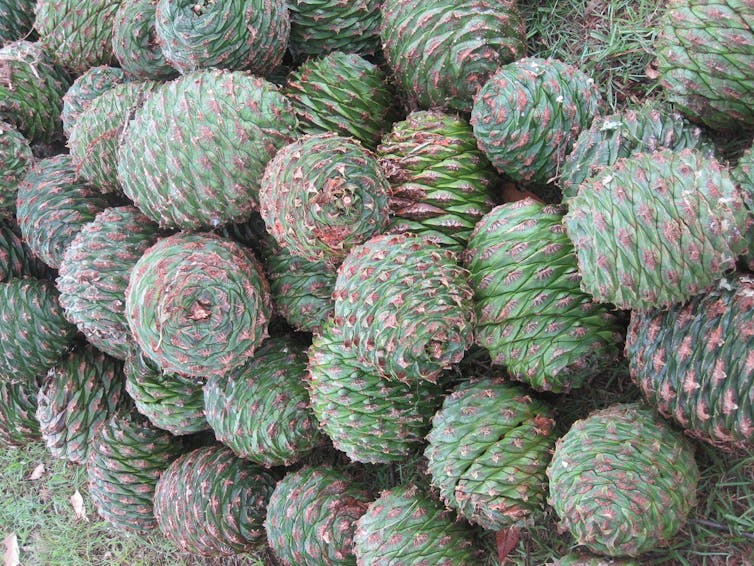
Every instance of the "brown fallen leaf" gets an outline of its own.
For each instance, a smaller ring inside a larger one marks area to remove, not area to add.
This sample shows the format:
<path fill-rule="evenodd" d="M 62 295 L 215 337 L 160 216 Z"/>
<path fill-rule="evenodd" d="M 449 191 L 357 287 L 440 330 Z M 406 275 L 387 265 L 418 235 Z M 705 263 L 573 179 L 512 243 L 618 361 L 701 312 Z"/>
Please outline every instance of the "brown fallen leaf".
<path fill-rule="evenodd" d="M 544 202 L 542 199 L 530 191 L 521 191 L 515 183 L 507 182 L 503 184 L 501 191 L 501 196 L 503 201 L 507 203 L 522 200 L 526 198 L 532 198 L 539 202 Z"/>
<path fill-rule="evenodd" d="M 506 561 L 508 556 L 518 543 L 520 539 L 520 532 L 518 526 L 513 526 L 496 532 L 496 542 L 499 564 L 504 564 Z"/>
<path fill-rule="evenodd" d="M 83 497 L 77 489 L 74 494 L 70 497 L 70 501 L 74 510 L 77 519 L 89 522 L 84 505 Z"/>
<path fill-rule="evenodd" d="M 20 566 L 19 547 L 16 533 L 12 533 L 3 540 L 5 549 L 4 552 L 4 566 Z"/>
<path fill-rule="evenodd" d="M 39 463 L 34 469 L 30 475 L 29 480 L 33 481 L 41 479 L 45 472 L 45 467 L 43 463 Z"/>
<path fill-rule="evenodd" d="M 645 75 L 651 80 L 657 79 L 660 75 L 658 68 L 657 60 L 656 59 L 646 65 L 645 70 Z"/>

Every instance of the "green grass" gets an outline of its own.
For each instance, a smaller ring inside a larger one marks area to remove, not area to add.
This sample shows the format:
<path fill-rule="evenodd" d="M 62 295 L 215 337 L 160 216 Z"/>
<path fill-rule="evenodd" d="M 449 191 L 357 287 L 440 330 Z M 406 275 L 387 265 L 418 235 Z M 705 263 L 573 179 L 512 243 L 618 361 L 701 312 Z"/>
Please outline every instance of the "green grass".
<path fill-rule="evenodd" d="M 665 3 L 648 0 L 544 0 L 539 2 L 523 0 L 519 5 L 527 27 L 527 55 L 558 58 L 577 67 L 594 79 L 605 101 L 605 113 L 612 113 L 650 101 L 670 109 L 674 106 L 667 101 L 665 90 L 659 86 L 653 64 L 656 57 L 654 46 L 659 31 Z M 717 132 L 701 126 L 704 132 L 715 145 L 722 160 L 734 163 L 745 149 L 751 146 L 751 132 L 743 129 L 737 132 Z"/>
<path fill-rule="evenodd" d="M 647 77 L 646 70 L 654 58 L 653 46 L 658 30 L 657 26 L 663 3 L 645 0 L 548 0 L 543 2 L 522 1 L 519 6 L 526 20 L 528 55 L 542 57 L 554 57 L 575 65 L 594 78 L 605 99 L 608 109 L 615 111 L 651 95 L 655 86 L 654 81 Z"/>
<path fill-rule="evenodd" d="M 146 536 L 115 529 L 99 519 L 87 494 L 87 478 L 85 468 L 60 460 L 52 459 L 42 443 L 34 443 L 21 448 L 0 448 L 0 540 L 12 533 L 16 533 L 20 550 L 20 559 L 23 566 L 95 566 L 99 565 L 160 566 L 264 566 L 274 563 L 267 553 L 256 556 L 243 556 L 236 559 L 206 559 L 181 552 L 158 532 Z M 69 498 L 77 489 L 82 494 L 89 522 L 77 519 Z M 44 463 L 46 470 L 41 479 L 32 481 L 28 478 L 38 463 Z"/>

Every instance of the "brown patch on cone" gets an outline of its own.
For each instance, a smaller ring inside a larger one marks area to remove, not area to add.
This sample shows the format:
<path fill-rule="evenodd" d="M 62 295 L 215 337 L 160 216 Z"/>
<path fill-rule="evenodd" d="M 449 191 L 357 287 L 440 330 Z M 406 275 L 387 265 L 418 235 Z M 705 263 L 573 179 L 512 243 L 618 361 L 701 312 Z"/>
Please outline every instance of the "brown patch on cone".
<path fill-rule="evenodd" d="M 196 321 L 209 319 L 211 315 L 211 311 L 208 307 L 210 306 L 207 302 L 198 301 L 192 305 L 191 310 L 189 318 Z"/>

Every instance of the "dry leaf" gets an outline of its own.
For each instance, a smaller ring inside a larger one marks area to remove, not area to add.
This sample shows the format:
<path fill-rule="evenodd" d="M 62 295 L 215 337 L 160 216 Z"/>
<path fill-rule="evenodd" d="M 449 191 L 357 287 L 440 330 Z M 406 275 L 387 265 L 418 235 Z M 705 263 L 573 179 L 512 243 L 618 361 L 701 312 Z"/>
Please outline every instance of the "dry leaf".
<path fill-rule="evenodd" d="M 29 475 L 29 480 L 33 481 L 38 480 L 44 475 L 45 471 L 45 467 L 43 463 L 39 463 L 34 469 L 30 476 Z"/>
<path fill-rule="evenodd" d="M 77 489 L 74 494 L 70 498 L 71 503 L 73 507 L 76 517 L 81 520 L 88 522 L 89 520 L 86 514 L 83 498 L 79 491 Z"/>
<path fill-rule="evenodd" d="M 516 184 L 508 182 L 503 184 L 501 191 L 502 200 L 505 202 L 513 202 L 522 200 L 526 198 L 532 198 L 539 202 L 543 202 L 541 198 L 538 197 L 530 191 L 521 191 Z"/>
<path fill-rule="evenodd" d="M 645 67 L 645 74 L 650 80 L 654 80 L 658 78 L 660 74 L 658 68 L 656 59 L 651 62 Z"/>
<path fill-rule="evenodd" d="M 504 564 L 509 554 L 518 544 L 520 537 L 520 532 L 518 526 L 514 526 L 496 532 L 496 544 L 499 564 Z"/>
<path fill-rule="evenodd" d="M 12 533 L 4 539 L 4 545 L 5 549 L 4 554 L 4 566 L 20 566 L 19 551 L 19 547 L 16 533 Z"/>

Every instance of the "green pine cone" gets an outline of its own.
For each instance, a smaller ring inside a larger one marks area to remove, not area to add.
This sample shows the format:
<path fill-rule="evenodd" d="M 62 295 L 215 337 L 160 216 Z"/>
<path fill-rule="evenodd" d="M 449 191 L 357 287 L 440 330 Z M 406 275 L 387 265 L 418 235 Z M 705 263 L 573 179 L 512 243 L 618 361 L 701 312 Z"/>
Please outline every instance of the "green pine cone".
<path fill-rule="evenodd" d="M 475 532 L 465 524 L 455 521 L 453 515 L 439 503 L 420 491 L 416 486 L 397 486 L 383 492 L 380 497 L 369 505 L 365 514 L 358 520 L 354 540 L 354 546 L 358 564 L 374 566 L 421 566 L 430 564 L 434 566 L 466 566 L 480 563 L 482 557 L 475 547 Z"/>
<path fill-rule="evenodd" d="M 279 244 L 291 253 L 313 262 L 323 261 L 331 266 L 340 264 L 352 248 L 361 244 L 384 229 L 388 221 L 388 194 L 390 186 L 374 156 L 353 139 L 328 133 L 305 136 L 280 149 L 268 164 L 263 175 L 259 192 L 260 211 L 269 232 Z"/>
<path fill-rule="evenodd" d="M 306 134 L 319 134 L 329 132 L 359 140 L 366 148 L 373 149 L 377 146 L 382 135 L 390 129 L 393 122 L 398 119 L 399 113 L 394 93 L 383 70 L 356 54 L 337 51 L 322 57 L 309 59 L 289 75 L 284 92 L 291 102 L 298 118 L 300 131 Z"/>
<path fill-rule="evenodd" d="M 286 565 L 297 566 L 356 566 L 356 559 L 353 553 L 353 536 L 357 520 L 364 514 L 371 499 L 365 487 L 354 482 L 340 470 L 326 466 L 311 467 L 307 466 L 295 471 L 291 471 L 276 485 L 268 504 L 265 525 L 267 539 L 276 556 Z"/>
<path fill-rule="evenodd" d="M 309 396 L 304 382 L 308 359 L 304 347 L 287 337 L 274 337 L 265 341 L 246 366 L 222 375 L 212 376 L 204 387 L 205 415 L 218 441 L 231 448 L 236 455 L 265 467 L 288 466 L 298 461 L 320 444 L 319 425 L 310 407 Z"/>
<path fill-rule="evenodd" d="M 409 96 L 409 105 L 414 109 L 446 108 L 466 112 L 472 108 L 472 99 L 477 91 L 498 68 L 522 57 L 525 52 L 525 34 L 524 23 L 515 0 L 387 0 L 382 7 L 383 19 L 380 32 L 385 57 L 402 89 Z"/>
<path fill-rule="evenodd" d="M 713 129 L 733 131 L 742 127 L 747 128 L 754 126 L 754 77 L 751 60 L 754 55 L 754 5 L 748 0 L 671 0 L 666 4 L 655 43 L 656 62 L 660 85 L 664 87 L 667 99 L 691 119 L 701 122 Z"/>
<path fill-rule="evenodd" d="M 290 28 L 290 21 L 285 0 L 158 0 L 155 15 L 155 28 L 157 39 L 165 58 L 172 66 L 183 74 L 201 69 L 216 68 L 236 70 L 248 70 L 256 74 L 262 75 L 272 70 L 281 63 L 286 50 Z"/>
<path fill-rule="evenodd" d="M 633 311 L 626 344 L 626 352 L 632 377 L 642 391 L 647 401 L 665 417 L 675 419 L 690 435 L 727 450 L 754 448 L 754 407 L 752 403 L 754 383 L 754 280 L 749 275 L 723 280 L 717 287 L 682 304 L 675 304 L 665 310 Z"/>
<path fill-rule="evenodd" d="M 178 73 L 166 60 L 156 34 L 155 25 L 155 19 L 156 7 L 159 0 L 121 0 L 119 7 L 113 19 L 113 27 L 112 46 L 113 52 L 121 68 L 131 76 L 141 80 L 169 80 L 175 77 Z"/>
<path fill-rule="evenodd" d="M 597 301 L 614 304 L 620 308 L 644 309 L 665 306 L 684 301 L 710 287 L 727 271 L 735 268 L 736 258 L 747 249 L 743 236 L 747 213 L 740 195 L 728 172 L 718 161 L 692 148 L 678 151 L 666 150 L 619 159 L 613 165 L 582 184 L 577 196 L 571 199 L 564 221 L 567 232 L 576 249 L 583 290 L 591 294 Z"/>
<path fill-rule="evenodd" d="M 226 556 L 255 550 L 265 543 L 264 521 L 268 502 L 276 483 L 277 477 L 261 468 L 234 456 L 229 448 L 218 446 L 209 446 L 192 451 L 174 460 L 158 481 L 154 497 L 154 512 L 159 527 L 163 535 L 185 551 L 206 556 Z"/>
<path fill-rule="evenodd" d="M 88 341 L 102 351 L 121 360 L 125 359 L 134 344 L 125 314 L 125 294 L 131 270 L 147 249 L 158 240 L 158 228 L 133 206 L 125 206 L 106 209 L 100 213 L 79 232 L 66 249 L 62 259 L 56 284 L 60 294 L 60 302 L 65 310 L 65 316 L 87 337 Z"/>
<path fill-rule="evenodd" d="M 754 272 L 754 145 L 745 150 L 734 169 L 731 170 L 731 174 L 734 180 L 738 185 L 745 205 L 748 211 L 744 236 L 746 240 L 748 250 L 743 258 L 750 271 Z"/>
<path fill-rule="evenodd" d="M 127 399 L 124 389 L 122 362 L 106 355 L 89 344 L 71 353 L 48 372 L 39 391 L 36 416 L 40 424 L 41 433 L 48 449 L 54 458 L 66 459 L 79 464 L 85 463 L 97 427 L 126 405 Z"/>
<path fill-rule="evenodd" d="M 162 239 L 144 253 L 131 272 L 125 299 L 126 316 L 137 345 L 165 371 L 198 377 L 220 376 L 245 364 L 265 338 L 272 308 L 268 284 L 260 266 L 253 253 L 232 241 L 207 233 L 179 233 Z"/>
<path fill-rule="evenodd" d="M 623 328 L 608 307 L 594 302 L 591 297 L 581 290 L 576 254 L 562 224 L 564 209 L 558 206 L 549 206 L 527 198 L 496 207 L 478 223 L 469 242 L 466 258 L 477 312 L 476 342 L 488 350 L 494 363 L 506 366 L 512 377 L 526 383 L 538 391 L 562 392 L 581 387 L 592 377 L 614 364 L 621 354 Z"/>
<path fill-rule="evenodd" d="M 48 52 L 54 56 L 57 62 L 75 74 L 80 74 L 94 66 L 111 64 L 114 59 L 112 48 L 112 21 L 121 0 L 36 0 L 34 28 L 40 36 L 40 41 Z"/>
<path fill-rule="evenodd" d="M 262 263 L 269 281 L 275 311 L 293 328 L 305 332 L 318 332 L 326 320 L 332 316 L 333 306 L 332 291 L 334 287 L 337 274 L 337 269 L 322 262 L 311 262 L 298 256 L 291 255 L 286 249 L 279 246 L 275 240 L 267 231 L 263 219 L 255 211 L 246 222 L 224 226 L 219 233 L 254 250 Z"/>
<path fill-rule="evenodd" d="M 294 329 L 304 332 L 318 332 L 326 321 L 333 314 L 334 304 L 332 297 L 337 275 L 336 269 L 322 262 L 310 262 L 304 259 L 290 254 L 281 248 L 278 254 L 267 259 L 266 266 L 268 270 L 271 292 L 276 310 Z"/>
<path fill-rule="evenodd" d="M 306 332 L 317 332 L 333 313 L 334 303 L 332 295 L 337 275 L 336 268 L 323 262 L 312 262 L 298 256 L 293 255 L 277 244 L 271 236 L 267 235 L 261 245 L 263 252 L 260 257 L 263 262 L 269 279 L 272 298 L 276 311 L 295 329 Z"/>
<path fill-rule="evenodd" d="M 32 442 L 41 440 L 41 435 L 39 422 L 36 418 L 37 402 L 37 397 L 40 386 L 37 379 L 20 381 L 16 380 L 6 381 L 0 380 L 0 445 L 13 446 L 23 446 Z"/>
<path fill-rule="evenodd" d="M 98 97 L 115 86 L 128 80 L 126 73 L 121 68 L 101 65 L 89 69 L 75 80 L 68 89 L 63 97 L 63 105 L 61 115 L 65 137 L 68 138 L 78 118 L 92 103 Z"/>
<path fill-rule="evenodd" d="M 531 58 L 522 59 L 502 67 L 484 84 L 475 97 L 471 115 L 471 123 L 480 148 L 499 171 L 520 182 L 547 183 L 557 175 L 559 168 L 582 130 L 589 127 L 592 121 L 600 112 L 601 96 L 592 79 L 575 67 L 556 59 Z"/>
<path fill-rule="evenodd" d="M 20 380 L 27 383 L 41 375 L 61 360 L 72 346 L 76 336 L 76 328 L 65 319 L 63 310 L 59 302 L 59 295 L 52 283 L 33 279 L 13 279 L 0 283 L 0 381 Z"/>
<path fill-rule="evenodd" d="M 153 500 L 156 485 L 161 475 L 183 451 L 182 445 L 168 433 L 150 426 L 144 417 L 135 413 L 122 412 L 114 415 L 102 424 L 92 438 L 86 463 L 89 494 L 100 517 L 117 528 L 138 531 L 148 531 L 158 526 L 154 515 Z"/>
<path fill-rule="evenodd" d="M 470 125 L 464 118 L 438 111 L 418 111 L 410 114 L 404 121 L 393 124 L 392 130 L 384 136 L 377 150 L 379 161 L 391 185 L 390 207 L 393 214 L 389 231 L 395 233 L 410 232 L 422 235 L 458 253 L 462 252 L 475 225 L 493 206 L 491 187 L 497 179 L 495 171 L 483 153 L 479 150 Z"/>
<path fill-rule="evenodd" d="M 468 272 L 457 265 L 455 254 L 422 237 L 409 234 L 376 236 L 352 250 L 340 267 L 333 295 L 335 299 L 334 313 L 336 324 L 342 328 L 344 343 L 353 348 L 360 362 L 382 377 L 413 383 L 420 379 L 435 381 L 440 374 L 461 360 L 473 340 L 473 331 L 476 320 L 472 298 L 473 294 L 468 282 Z"/>
<path fill-rule="evenodd" d="M 0 68 L 4 69 L 0 83 L 0 120 L 11 123 L 31 142 L 52 143 L 63 139 L 61 116 L 63 97 L 69 87 L 69 77 L 65 72 L 54 64 L 38 42 L 36 43 L 21 40 L 6 45 L 0 49 Z"/>
<path fill-rule="evenodd" d="M 18 186 L 32 165 L 34 158 L 29 141 L 10 124 L 0 121 L 0 217 L 15 218 L 16 214 L 16 203 Z"/>
<path fill-rule="evenodd" d="M 126 357 L 124 368 L 126 379 L 126 390 L 140 413 L 146 416 L 155 427 L 165 430 L 174 435 L 187 435 L 210 429 L 205 417 L 204 406 L 203 387 L 205 380 L 200 378 L 191 378 L 164 372 L 137 349 Z"/>
<path fill-rule="evenodd" d="M 482 379 L 465 382 L 446 397 L 442 407 L 433 418 L 431 430 L 427 436 L 428 445 L 425 451 L 433 486 L 437 487 L 444 502 L 470 522 L 495 531 L 522 524 L 532 514 L 544 508 L 547 491 L 546 469 L 555 441 L 553 410 L 545 403 L 532 398 L 524 388 L 506 383 L 500 379 Z"/>
<path fill-rule="evenodd" d="M 344 0 L 334 3 L 328 0 L 291 0 L 288 5 L 291 22 L 289 49 L 294 58 L 300 60 L 325 54 L 335 51 L 365 55 L 373 55 L 380 50 L 379 28 L 381 21 L 381 0 Z"/>
<path fill-rule="evenodd" d="M 163 85 L 152 93 L 125 128 L 118 154 L 118 176 L 125 193 L 141 211 L 162 227 L 207 228 L 245 220 L 257 206 L 259 185 L 264 168 L 276 151 L 294 139 L 297 122 L 289 101 L 269 82 L 241 72 L 205 71 L 187 75 Z"/>
<path fill-rule="evenodd" d="M 386 463 L 403 460 L 410 454 L 422 446 L 434 412 L 442 403 L 442 386 L 423 380 L 410 384 L 382 378 L 374 371 L 359 363 L 354 352 L 344 344 L 341 330 L 329 322 L 315 338 L 309 350 L 308 385 L 312 408 L 323 430 L 330 438 L 337 449 L 342 451 L 353 461 L 369 463 Z"/>
<path fill-rule="evenodd" d="M 0 0 L 0 46 L 19 40 L 28 39 L 33 32 L 34 12 L 36 0 Z"/>
<path fill-rule="evenodd" d="M 566 434 L 557 441 L 555 452 L 547 470 L 549 481 L 549 501 L 560 518 L 562 526 L 572 534 L 576 542 L 599 554 L 634 557 L 667 544 L 683 525 L 690 511 L 696 504 L 696 491 L 699 475 L 691 445 L 648 408 L 638 404 L 618 404 L 595 412 L 576 422 Z"/>
<path fill-rule="evenodd" d="M 20 237 L 20 230 L 9 220 L 0 219 L 0 282 L 6 282 L 14 278 L 24 278 L 29 277 L 39 279 L 48 279 L 51 274 L 49 267 L 36 257 L 28 246 Z"/>
<path fill-rule="evenodd" d="M 576 196 L 579 186 L 583 181 L 596 175 L 605 167 L 613 165 L 617 159 L 636 155 L 640 153 L 649 153 L 666 148 L 675 151 L 691 147 L 695 147 L 711 155 L 713 151 L 711 144 L 704 139 L 700 129 L 689 124 L 680 114 L 661 111 L 650 105 L 645 105 L 636 109 L 627 109 L 620 113 L 595 118 L 590 127 L 582 131 L 564 162 L 560 171 L 558 182 L 565 200 Z"/>
<path fill-rule="evenodd" d="M 242 222 L 226 224 L 220 228 L 215 232 L 225 237 L 231 239 L 244 246 L 251 248 L 259 257 L 264 259 L 263 263 L 266 264 L 267 256 L 274 253 L 279 249 L 270 235 L 267 231 L 263 220 L 258 211 L 253 211 L 248 219 Z"/>
<path fill-rule="evenodd" d="M 36 162 L 19 185 L 17 197 L 17 220 L 24 240 L 36 255 L 49 266 L 55 269 L 59 268 L 66 248 L 86 224 L 94 220 L 96 215 L 108 207 L 110 203 L 105 196 L 93 186 L 78 179 L 71 157 L 65 153 Z"/>
<path fill-rule="evenodd" d="M 69 134 L 68 143 L 70 154 L 80 180 L 87 181 L 103 192 L 121 193 L 122 189 L 117 174 L 117 157 L 121 134 L 134 112 L 159 84 L 152 81 L 132 81 L 116 85 L 99 96 L 83 111 L 79 114 L 74 125 Z"/>

